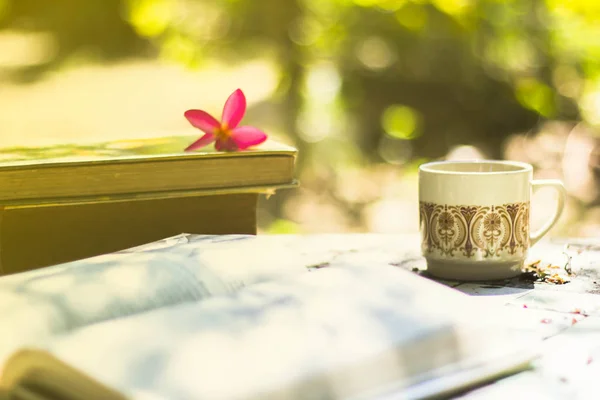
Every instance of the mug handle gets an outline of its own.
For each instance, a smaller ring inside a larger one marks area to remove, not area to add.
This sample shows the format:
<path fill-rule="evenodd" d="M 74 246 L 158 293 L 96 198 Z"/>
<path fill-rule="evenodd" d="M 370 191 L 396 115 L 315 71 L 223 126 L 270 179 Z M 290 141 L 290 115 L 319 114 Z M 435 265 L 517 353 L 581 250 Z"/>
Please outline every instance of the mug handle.
<path fill-rule="evenodd" d="M 532 180 L 531 184 L 533 191 L 535 191 L 543 187 L 551 187 L 557 190 L 559 194 L 558 199 L 558 203 L 552 218 L 548 221 L 540 228 L 537 231 L 530 235 L 530 245 L 532 246 L 542 238 L 556 223 L 563 211 L 567 193 L 563 183 L 559 180 L 553 179 L 544 179 L 542 180 Z"/>

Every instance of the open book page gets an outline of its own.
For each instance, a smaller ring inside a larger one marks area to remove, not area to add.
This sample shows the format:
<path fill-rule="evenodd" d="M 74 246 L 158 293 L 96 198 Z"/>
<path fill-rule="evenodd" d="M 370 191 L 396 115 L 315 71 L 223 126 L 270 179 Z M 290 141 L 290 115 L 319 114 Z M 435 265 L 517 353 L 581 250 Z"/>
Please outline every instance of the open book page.
<path fill-rule="evenodd" d="M 346 262 L 350 259 L 367 263 L 376 262 L 383 257 L 389 261 L 407 258 L 405 254 L 414 243 L 403 243 L 398 237 L 373 235 L 366 240 L 357 236 L 342 237 L 327 235 L 302 236 L 290 235 L 263 236 L 233 235 L 216 236 L 183 234 L 119 252 L 0 278 L 0 362 L 19 346 L 40 343 L 55 335 L 71 331 L 86 325 L 179 303 L 200 300 L 211 296 L 229 293 L 254 283 L 277 279 L 291 274 L 304 273 L 312 267 Z"/>
<path fill-rule="evenodd" d="M 234 236 L 226 238 L 198 237 L 192 242 L 185 235 L 171 240 L 165 240 L 154 246 L 149 245 L 133 251 L 125 251 L 0 278 L 0 360 L 20 346 L 26 344 L 35 344 L 48 338 L 89 324 L 183 302 L 200 300 L 210 296 L 229 293 L 249 284 L 282 276 L 306 271 L 305 265 L 283 256 L 277 243 L 272 244 L 249 237 Z"/>
<path fill-rule="evenodd" d="M 60 359 L 96 380 L 129 396 L 142 399 L 332 398 L 359 396 L 392 386 L 397 390 L 403 390 L 425 379 L 431 380 L 460 370 L 490 365 L 499 360 L 504 360 L 503 368 L 522 367 L 525 353 L 511 341 L 511 336 L 492 324 L 478 324 L 478 309 L 468 297 L 441 285 L 387 264 L 365 266 L 341 266 L 314 270 L 310 273 L 250 286 L 235 293 L 211 298 L 201 302 L 178 305 L 84 328 L 59 338 L 49 346 L 49 351 Z M 490 379 L 491 368 L 470 379 Z M 514 356 L 513 362 L 506 363 L 506 358 Z M 433 389 L 440 391 L 449 389 L 440 386 Z"/>

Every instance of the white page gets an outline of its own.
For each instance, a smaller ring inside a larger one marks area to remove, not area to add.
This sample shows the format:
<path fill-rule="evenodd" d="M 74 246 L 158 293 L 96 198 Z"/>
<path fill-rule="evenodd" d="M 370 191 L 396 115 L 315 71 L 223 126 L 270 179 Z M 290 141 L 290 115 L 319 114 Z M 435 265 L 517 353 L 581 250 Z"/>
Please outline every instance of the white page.
<path fill-rule="evenodd" d="M 209 296 L 229 293 L 247 285 L 307 271 L 307 266 L 326 263 L 333 265 L 360 261 L 364 263 L 404 259 L 415 245 L 402 236 L 392 235 L 261 235 L 195 235 L 184 234 L 119 252 L 8 276 L 0 277 L 0 361 L 19 345 L 36 344 L 53 336 L 87 325 L 164 306 L 203 299 Z"/>
<path fill-rule="evenodd" d="M 0 361 L 11 353 L 19 346 L 40 343 L 53 336 L 90 324 L 184 302 L 197 301 L 208 297 L 232 292 L 246 285 L 291 274 L 307 272 L 303 259 L 286 254 L 281 241 L 263 240 L 255 236 L 234 236 L 226 237 L 190 236 L 194 241 L 181 237 L 173 241 L 168 240 L 131 250 L 101 256 L 0 278 Z"/>
<path fill-rule="evenodd" d="M 166 308 L 85 328 L 60 339 L 51 346 L 51 351 L 61 359 L 107 385 L 135 398 L 198 399 L 276 398 L 278 394 L 286 398 L 335 398 L 359 395 L 362 391 L 393 383 L 396 390 L 411 382 L 407 377 L 422 373 L 436 374 L 436 369 L 448 364 L 471 365 L 493 361 L 494 356 L 511 354 L 520 351 L 497 326 L 478 326 L 475 312 L 481 311 L 469 298 L 453 290 L 389 265 L 376 265 L 367 267 L 335 267 L 248 287 L 238 293 L 212 298 L 202 302 Z"/>

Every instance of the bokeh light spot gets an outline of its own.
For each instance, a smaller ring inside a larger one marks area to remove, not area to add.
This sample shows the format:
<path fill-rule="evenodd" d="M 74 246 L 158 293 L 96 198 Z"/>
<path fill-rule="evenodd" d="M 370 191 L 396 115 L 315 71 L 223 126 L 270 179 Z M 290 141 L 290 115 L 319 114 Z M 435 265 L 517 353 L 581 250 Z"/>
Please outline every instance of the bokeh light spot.
<path fill-rule="evenodd" d="M 516 87 L 516 96 L 519 103 L 528 108 L 533 110 L 546 117 L 552 116 L 555 112 L 555 107 L 554 94 L 552 89 L 546 85 L 532 78 L 526 78 L 518 81 Z"/>
<path fill-rule="evenodd" d="M 387 108 L 382 115 L 382 119 L 381 121 L 384 131 L 390 136 L 397 139 L 410 140 L 420 136 L 419 123 L 420 125 L 420 118 L 415 109 L 402 105 L 392 105 Z"/>
<path fill-rule="evenodd" d="M 395 56 L 390 46 L 382 39 L 378 37 L 370 37 L 360 43 L 357 50 L 357 56 L 361 63 L 371 70 L 380 70 L 388 67 L 395 61 Z"/>
<path fill-rule="evenodd" d="M 148 37 L 154 37 L 163 33 L 171 21 L 173 12 L 173 5 L 171 1 L 167 0 L 138 0 L 131 2 L 129 13 L 129 20 L 135 29 L 140 35 Z"/>

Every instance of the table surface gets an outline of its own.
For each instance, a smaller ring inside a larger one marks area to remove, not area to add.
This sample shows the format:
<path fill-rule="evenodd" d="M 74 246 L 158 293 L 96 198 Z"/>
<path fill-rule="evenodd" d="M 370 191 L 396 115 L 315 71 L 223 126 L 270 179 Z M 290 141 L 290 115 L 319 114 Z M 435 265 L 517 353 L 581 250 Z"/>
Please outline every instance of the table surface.
<path fill-rule="evenodd" d="M 540 273 L 535 276 L 522 275 L 505 281 L 469 283 L 452 282 L 448 284 L 461 292 L 503 304 L 508 307 L 522 307 L 524 317 L 522 321 L 515 321 L 516 326 L 522 325 L 523 329 L 539 335 L 542 340 L 543 355 L 535 364 L 534 369 L 510 376 L 459 397 L 470 400 L 519 398 L 538 399 L 600 399 L 600 392 L 596 387 L 596 380 L 600 380 L 600 238 L 594 239 L 564 239 L 551 241 L 532 248 L 527 263 L 534 263 Z M 538 281 L 531 279 L 544 277 L 544 273 L 549 274 Z"/>
<path fill-rule="evenodd" d="M 543 355 L 537 359 L 533 368 L 461 394 L 455 398 L 472 400 L 493 399 L 600 399 L 600 392 L 596 388 L 596 380 L 600 381 L 600 239 L 564 239 L 540 242 L 530 249 L 526 265 L 532 264 L 539 269 L 537 274 L 522 274 L 514 278 L 500 281 L 474 282 L 461 282 L 436 279 L 428 275 L 426 263 L 419 250 L 419 237 L 414 235 L 333 234 L 329 235 L 273 235 L 276 246 L 269 247 L 276 252 L 269 257 L 279 262 L 284 257 L 303 267 L 316 268 L 356 263 L 393 265 L 434 280 L 474 297 L 479 301 L 503 307 L 512 307 L 510 324 L 511 328 L 540 340 Z M 182 240 L 187 241 L 188 234 L 180 237 L 142 246 L 148 248 Z M 237 240 L 235 236 L 211 237 L 214 242 Z M 4 281 L 18 278 L 7 276 Z"/>
<path fill-rule="evenodd" d="M 418 237 L 407 235 L 342 234 L 338 235 L 312 235 L 290 238 L 289 248 L 294 257 L 299 256 L 316 269 L 350 261 L 388 263 L 432 279 L 484 301 L 508 307 L 520 307 L 519 317 L 511 321 L 512 328 L 540 338 L 544 355 L 536 361 L 534 368 L 502 379 L 462 394 L 455 398 L 474 400 L 519 398 L 537 399 L 600 399 L 600 391 L 596 392 L 594 381 L 600 379 L 600 239 L 556 239 L 539 243 L 530 249 L 526 265 L 532 265 L 538 268 L 537 273 L 524 273 L 514 278 L 500 281 L 472 282 L 461 282 L 436 279 L 428 275 L 425 260 L 420 254 Z"/>

